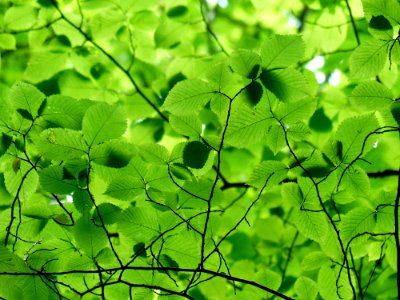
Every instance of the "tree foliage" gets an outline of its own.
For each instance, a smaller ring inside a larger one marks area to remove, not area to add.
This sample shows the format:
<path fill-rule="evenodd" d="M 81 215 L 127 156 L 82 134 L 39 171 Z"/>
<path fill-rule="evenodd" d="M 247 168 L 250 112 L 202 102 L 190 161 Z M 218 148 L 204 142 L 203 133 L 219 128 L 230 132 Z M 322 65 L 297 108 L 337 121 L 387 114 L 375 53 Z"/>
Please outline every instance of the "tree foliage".
<path fill-rule="evenodd" d="M 398 213 L 400 198 L 400 106 L 399 102 L 400 24 L 400 2 L 396 0 L 349 0 L 339 1 L 311 0 L 279 1 L 129 0 L 5 0 L 0 6 L 0 299 L 10 299 L 235 299 L 397 299 L 400 288 L 400 250 Z"/>

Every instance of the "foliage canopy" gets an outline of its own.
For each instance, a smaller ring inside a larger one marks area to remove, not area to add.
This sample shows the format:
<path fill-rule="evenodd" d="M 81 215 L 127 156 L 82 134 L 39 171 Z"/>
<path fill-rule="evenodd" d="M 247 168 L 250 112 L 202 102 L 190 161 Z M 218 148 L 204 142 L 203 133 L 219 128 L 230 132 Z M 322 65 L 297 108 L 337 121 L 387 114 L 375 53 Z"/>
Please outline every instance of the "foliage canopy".
<path fill-rule="evenodd" d="M 177 0 L 4 0 L 0 5 L 0 298 L 5 299 L 250 299 L 397 299 L 400 288 L 400 248 L 398 214 L 400 195 L 400 103 L 400 2 L 396 0 L 307 0 L 285 1 L 238 0 L 232 1 Z"/>

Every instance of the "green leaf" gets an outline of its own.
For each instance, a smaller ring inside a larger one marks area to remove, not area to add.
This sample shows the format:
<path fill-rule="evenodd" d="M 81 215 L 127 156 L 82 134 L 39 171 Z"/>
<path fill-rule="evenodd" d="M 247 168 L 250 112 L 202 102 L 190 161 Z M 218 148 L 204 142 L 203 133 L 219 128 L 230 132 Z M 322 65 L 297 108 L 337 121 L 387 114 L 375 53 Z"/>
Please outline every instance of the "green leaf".
<path fill-rule="evenodd" d="M 60 161 L 78 158 L 86 154 L 87 148 L 81 132 L 69 129 L 59 128 L 54 128 L 45 130 L 41 133 L 40 138 L 37 142 L 37 147 L 44 156 L 49 159 Z"/>
<path fill-rule="evenodd" d="M 16 48 L 16 40 L 14 35 L 6 33 L 1 33 L 0 36 L 0 49 L 9 50 L 15 50 Z"/>
<path fill-rule="evenodd" d="M 81 217 L 76 223 L 74 227 L 74 236 L 76 241 L 78 245 L 89 257 L 94 258 L 99 251 L 107 244 L 107 239 L 106 234 L 102 228 L 101 224 L 94 224 L 90 219 L 86 217 Z"/>
<path fill-rule="evenodd" d="M 155 209 L 148 207 L 131 207 L 123 212 L 118 223 L 118 227 L 124 235 L 133 240 L 139 242 L 145 242 L 150 240 L 153 236 L 158 236 L 160 232 L 159 225 L 155 220 L 159 220 L 159 217 Z"/>
<path fill-rule="evenodd" d="M 342 272 L 339 282 L 337 284 L 338 272 L 339 267 L 334 267 L 331 263 L 327 263 L 319 270 L 318 277 L 318 289 L 320 294 L 323 299 L 327 300 L 352 299 L 353 297 L 352 293 L 351 288 L 348 281 L 346 272 Z M 337 292 L 337 286 L 341 287 Z"/>
<path fill-rule="evenodd" d="M 113 180 L 109 185 L 105 193 L 105 194 L 118 199 L 124 200 L 133 201 L 134 197 L 140 194 L 144 191 L 144 186 L 143 181 L 139 179 L 131 176 L 122 176 Z"/>
<path fill-rule="evenodd" d="M 279 103 L 275 111 L 275 115 L 280 121 L 286 125 L 290 125 L 302 121 L 307 121 L 311 117 L 314 112 L 316 108 L 316 99 L 312 98 L 308 98 L 310 99 L 305 99 L 289 103 L 282 103 L 284 102 Z"/>
<path fill-rule="evenodd" d="M 43 119 L 48 123 L 47 127 L 61 127 L 68 128 L 76 130 L 80 130 L 82 127 L 82 120 L 85 113 L 87 109 L 95 103 L 94 101 L 84 100 L 83 99 L 77 100 L 71 97 L 60 95 L 53 95 L 47 98 L 47 104 L 44 109 L 42 115 Z"/>
<path fill-rule="evenodd" d="M 282 68 L 290 66 L 296 63 L 303 58 L 305 49 L 304 43 L 302 39 L 299 35 L 273 35 L 273 36 L 264 41 L 261 47 L 261 52 L 262 66 L 267 69 Z"/>
<path fill-rule="evenodd" d="M 121 107 L 117 105 L 111 105 L 104 103 L 98 103 L 98 104 L 91 106 L 86 112 L 83 118 L 82 124 L 83 134 L 86 141 L 90 146 L 98 144 L 105 141 L 120 137 L 126 130 L 127 124 L 123 111 Z"/>
<path fill-rule="evenodd" d="M 61 166 L 52 166 L 43 169 L 39 174 L 41 187 L 45 190 L 51 193 L 60 194 L 69 194 L 77 188 L 76 180 L 64 179 L 64 168 Z"/>
<path fill-rule="evenodd" d="M 392 39 L 393 35 L 393 28 L 389 21 L 383 16 L 381 15 L 379 16 L 373 16 L 370 21 L 369 24 L 369 32 L 377 39 L 381 39 L 388 40 Z"/>
<path fill-rule="evenodd" d="M 236 73 L 250 79 L 255 79 L 257 76 L 260 70 L 261 58 L 257 53 L 243 49 L 234 51 L 230 57 L 229 64 L 235 73 Z"/>
<path fill-rule="evenodd" d="M 191 168 L 200 169 L 204 166 L 208 159 L 209 154 L 211 149 L 209 147 L 202 143 L 197 141 L 193 141 L 186 144 L 186 145 L 183 152 L 183 158 L 184 164 Z"/>
<path fill-rule="evenodd" d="M 400 126 L 400 103 L 398 102 L 396 102 L 391 105 L 391 113 L 396 122 L 397 122 L 398 126 Z"/>
<path fill-rule="evenodd" d="M 28 120 L 33 121 L 34 119 L 28 110 L 22 109 L 17 109 L 17 112 L 24 118 Z"/>
<path fill-rule="evenodd" d="M 268 179 L 268 187 L 272 186 L 279 183 L 286 177 L 288 169 L 282 162 L 276 161 L 264 161 L 259 165 L 255 167 L 248 181 L 249 184 L 257 188 L 262 188 Z"/>
<path fill-rule="evenodd" d="M 122 168 L 128 165 L 135 153 L 134 146 L 122 140 L 111 140 L 92 147 L 90 152 L 91 160 L 97 164 L 113 168 Z"/>
<path fill-rule="evenodd" d="M 32 27 L 37 21 L 37 10 L 34 6 L 30 5 L 23 5 L 19 6 L 12 6 L 5 11 L 4 16 L 4 20 L 3 20 L 5 28 L 12 30 L 26 30 Z"/>
<path fill-rule="evenodd" d="M 183 164 L 179 163 L 173 163 L 170 165 L 171 173 L 177 178 L 183 180 L 190 180 L 193 175 L 191 171 Z"/>
<path fill-rule="evenodd" d="M 400 3 L 396 0 L 362 0 L 364 12 L 367 16 L 379 16 L 381 15 L 387 18 L 395 25 L 400 24 Z"/>
<path fill-rule="evenodd" d="M 177 83 L 170 92 L 167 97 L 162 107 L 173 114 L 180 115 L 184 115 L 193 114 L 199 111 L 211 100 L 215 93 L 215 90 L 212 85 L 203 81 L 195 79 L 190 80 L 184 80 Z"/>
<path fill-rule="evenodd" d="M 364 140 L 368 134 L 378 128 L 378 123 L 376 118 L 374 114 L 367 114 L 369 115 L 364 115 L 347 119 L 340 124 L 336 134 L 336 139 L 342 142 L 342 155 L 344 161 L 348 162 L 355 158 L 361 151 L 363 147 Z M 364 145 L 365 150 L 364 151 L 371 147 L 373 141 L 369 138 L 369 142 Z"/>
<path fill-rule="evenodd" d="M 226 135 L 226 142 L 237 147 L 244 147 L 262 141 L 268 132 L 268 128 L 275 122 L 269 110 L 264 105 L 260 105 L 253 109 L 247 106 L 241 106 L 239 110 L 233 111 Z"/>
<path fill-rule="evenodd" d="M 99 215 L 101 216 L 101 220 L 105 223 L 104 224 L 108 225 L 116 223 L 119 219 L 122 210 L 120 207 L 113 204 L 107 203 L 103 203 L 98 206 L 98 211 L 94 210 L 92 217 L 95 223 L 97 224 L 101 224 L 100 218 Z"/>
<path fill-rule="evenodd" d="M 56 52 L 45 51 L 33 53 L 30 58 L 28 66 L 25 71 L 24 75 L 24 79 L 35 84 L 45 80 L 49 79 L 59 72 L 64 70 L 66 68 L 69 56 L 68 53 L 59 51 Z"/>
<path fill-rule="evenodd" d="M 289 68 L 285 69 L 270 71 L 266 71 L 262 73 L 260 79 L 264 86 L 273 93 L 281 100 L 286 102 L 290 102 L 294 101 L 299 100 L 310 95 L 308 84 L 303 74 L 298 71 L 294 69 Z"/>
<path fill-rule="evenodd" d="M 306 300 L 314 300 L 318 294 L 318 290 L 317 283 L 311 279 L 307 277 L 301 276 L 296 281 L 294 287 L 298 297 L 297 299 Z"/>
<path fill-rule="evenodd" d="M 187 136 L 192 137 L 196 137 L 200 136 L 202 130 L 201 127 L 202 125 L 199 119 L 196 115 L 183 115 L 181 116 L 171 115 L 169 119 L 169 123 L 172 129 L 178 133 Z"/>
<path fill-rule="evenodd" d="M 370 78 L 375 76 L 382 71 L 386 61 L 387 57 L 386 53 L 388 45 L 388 41 L 376 40 L 370 40 L 363 43 L 354 51 L 350 57 L 350 77 L 353 79 L 363 79 Z"/>
<path fill-rule="evenodd" d="M 354 237 L 358 234 L 366 232 L 372 232 L 375 226 L 375 212 L 371 209 L 364 207 L 361 207 L 354 209 L 342 217 L 342 221 L 340 227 L 340 233 L 344 243 L 347 243 Z"/>
<path fill-rule="evenodd" d="M 349 98 L 353 106 L 360 108 L 364 110 L 371 111 L 381 110 L 387 108 L 393 101 L 393 94 L 391 90 L 386 87 L 382 84 L 375 81 L 371 81 L 362 83 L 355 88 L 350 95 Z"/>
<path fill-rule="evenodd" d="M 254 81 L 249 85 L 248 85 L 246 89 L 244 91 L 246 97 L 245 98 L 250 106 L 256 106 L 260 101 L 263 94 L 263 90 L 262 86 L 259 82 L 255 81 Z"/>
<path fill-rule="evenodd" d="M 25 201 L 29 200 L 36 191 L 39 182 L 39 178 L 37 173 L 28 162 L 21 160 L 18 161 L 19 166 L 14 171 L 11 161 L 8 163 L 10 164 L 4 172 L 4 180 L 5 186 L 8 192 L 13 196 L 18 196 L 19 200 Z M 12 161 L 15 162 L 14 158 Z"/>
<path fill-rule="evenodd" d="M 187 6 L 182 5 L 178 5 L 171 8 L 167 11 L 167 15 L 168 17 L 173 19 L 175 18 L 179 18 L 187 14 L 188 13 L 188 9 Z"/>
<path fill-rule="evenodd" d="M 316 110 L 312 116 L 309 121 L 309 124 L 310 128 L 318 132 L 328 132 L 332 130 L 332 122 L 330 118 L 325 114 L 324 109 L 325 108 L 321 107 Z"/>
<path fill-rule="evenodd" d="M 38 110 L 42 103 L 45 99 L 45 95 L 32 85 L 24 82 L 19 82 L 14 84 L 10 90 L 8 97 L 10 103 L 16 110 L 20 109 L 20 114 L 23 110 L 24 117 L 28 117 L 28 113 L 30 115 L 29 118 L 36 118 L 38 115 Z"/>

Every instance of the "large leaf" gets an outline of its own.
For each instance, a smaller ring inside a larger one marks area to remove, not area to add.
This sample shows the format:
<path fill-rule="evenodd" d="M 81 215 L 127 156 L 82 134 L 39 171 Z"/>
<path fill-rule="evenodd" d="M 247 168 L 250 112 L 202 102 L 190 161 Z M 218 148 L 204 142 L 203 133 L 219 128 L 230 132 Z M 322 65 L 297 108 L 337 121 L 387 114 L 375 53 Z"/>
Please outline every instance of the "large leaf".
<path fill-rule="evenodd" d="M 268 129 L 275 122 L 269 110 L 265 107 L 260 105 L 253 109 L 247 106 L 242 106 L 237 111 L 233 112 L 231 118 L 227 131 L 226 136 L 226 140 L 229 144 L 237 146 L 242 147 L 260 142 L 267 135 Z"/>
<path fill-rule="evenodd" d="M 108 140 L 120 137 L 125 131 L 127 126 L 127 122 L 124 115 L 123 111 L 121 107 L 117 105 L 111 105 L 104 103 L 98 103 L 87 110 L 83 118 L 82 127 L 84 136 L 86 141 L 90 146 L 95 145 Z"/>
<path fill-rule="evenodd" d="M 174 114 L 179 115 L 186 115 L 195 113 L 205 106 L 205 104 L 211 100 L 215 93 L 214 87 L 210 84 L 200 80 L 183 80 L 185 81 L 178 82 L 173 88 L 168 95 L 163 105 L 164 109 Z"/>
<path fill-rule="evenodd" d="M 386 87 L 382 84 L 375 81 L 370 81 L 362 83 L 355 88 L 350 95 L 349 99 L 354 106 L 368 111 L 377 110 L 381 110 L 387 108 L 393 101 L 393 94 L 391 90 Z"/>
<path fill-rule="evenodd" d="M 40 138 L 37 142 L 37 147 L 39 150 L 46 158 L 59 161 L 77 158 L 79 158 L 87 152 L 87 146 L 81 132 L 69 129 L 59 128 L 53 128 L 45 130 L 41 133 Z"/>
<path fill-rule="evenodd" d="M 376 118 L 374 114 L 367 114 L 369 115 L 364 115 L 347 119 L 340 124 L 338 129 L 336 133 L 336 138 L 342 143 L 342 147 L 341 151 L 342 155 L 344 161 L 350 161 L 360 154 L 364 145 L 365 150 L 364 151 L 371 147 L 372 139 L 369 139 L 368 143 L 364 144 L 364 141 L 368 134 L 373 131 L 378 127 L 378 123 Z"/>
<path fill-rule="evenodd" d="M 304 54 L 305 46 L 303 41 L 299 35 L 273 35 L 273 36 L 264 41 L 261 47 L 261 54 L 262 64 L 264 68 L 268 69 L 281 68 L 290 66 L 298 62 L 302 58 Z"/>
<path fill-rule="evenodd" d="M 43 119 L 48 123 L 47 127 L 61 127 L 68 128 L 76 130 L 80 130 L 82 127 L 82 120 L 86 110 L 92 105 L 96 102 L 80 99 L 82 100 L 77 100 L 73 98 L 60 95 L 53 95 L 48 97 L 46 105 L 42 115 Z"/>
<path fill-rule="evenodd" d="M 366 232 L 372 232 L 374 228 L 375 224 L 375 212 L 371 209 L 365 207 L 361 207 L 353 210 L 348 213 L 342 217 L 342 222 L 340 228 L 340 233 L 344 243 L 348 243 L 352 238 L 359 234 Z"/>
<path fill-rule="evenodd" d="M 385 64 L 387 57 L 386 50 L 387 52 L 388 43 L 387 41 L 377 40 L 369 40 L 369 41 L 362 43 L 352 54 L 350 58 L 350 74 L 351 78 L 356 79 L 361 79 L 370 78 L 376 76 L 383 68 Z"/>
<path fill-rule="evenodd" d="M 289 68 L 283 69 L 263 72 L 261 76 L 261 80 L 264 86 L 269 90 L 275 94 L 280 100 L 290 102 L 298 100 L 311 95 L 306 79 L 303 74 L 294 69 Z"/>
<path fill-rule="evenodd" d="M 11 105 L 16 109 L 20 109 L 24 110 L 30 114 L 33 118 L 37 117 L 39 109 L 42 103 L 45 99 L 45 95 L 32 85 L 24 82 L 19 82 L 14 84 L 9 93 L 8 97 Z"/>

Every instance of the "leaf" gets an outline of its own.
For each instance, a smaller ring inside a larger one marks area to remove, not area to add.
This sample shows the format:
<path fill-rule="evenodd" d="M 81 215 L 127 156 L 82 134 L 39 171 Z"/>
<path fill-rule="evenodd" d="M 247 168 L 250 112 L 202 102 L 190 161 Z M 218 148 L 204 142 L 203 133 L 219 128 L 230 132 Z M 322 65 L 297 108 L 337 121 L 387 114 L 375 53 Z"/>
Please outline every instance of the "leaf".
<path fill-rule="evenodd" d="M 378 16 L 382 15 L 390 20 L 395 25 L 400 23 L 400 5 L 397 0 L 362 0 L 363 7 L 364 11 L 365 14 L 369 16 Z"/>
<path fill-rule="evenodd" d="M 64 168 L 61 166 L 52 166 L 43 169 L 39 174 L 40 182 L 42 188 L 48 192 L 58 194 L 68 194 L 74 191 L 77 187 L 76 181 L 69 179 L 64 179 Z"/>
<path fill-rule="evenodd" d="M 232 113 L 231 119 L 227 130 L 226 137 L 226 142 L 232 145 L 239 147 L 243 147 L 260 142 L 268 134 L 268 129 L 271 125 L 275 123 L 273 117 L 268 109 L 261 105 L 253 109 L 247 106 L 242 106 L 237 110 Z"/>
<path fill-rule="evenodd" d="M 387 108 L 393 101 L 393 94 L 391 90 L 390 90 L 382 84 L 375 81 L 371 81 L 362 83 L 355 88 L 350 95 L 349 98 L 353 106 L 360 108 L 364 110 L 371 111 L 381 110 Z"/>
<path fill-rule="evenodd" d="M 260 70 L 261 59 L 259 55 L 255 52 L 243 49 L 234 51 L 230 57 L 229 64 L 234 72 L 239 74 L 250 79 L 255 79 L 257 76 Z"/>
<path fill-rule="evenodd" d="M 305 49 L 304 43 L 302 39 L 299 35 L 274 35 L 269 38 L 263 42 L 260 53 L 263 67 L 267 69 L 282 68 L 290 66 L 296 63 L 303 58 Z"/>
<path fill-rule="evenodd" d="M 325 114 L 324 109 L 325 108 L 321 107 L 316 110 L 312 116 L 309 121 L 309 124 L 310 128 L 318 132 L 329 132 L 331 131 L 333 126 L 332 123 L 331 119 Z"/>
<path fill-rule="evenodd" d="M 192 137 L 196 137 L 200 136 L 202 129 L 201 130 L 202 125 L 199 119 L 196 115 L 183 115 L 181 116 L 171 115 L 169 119 L 169 123 L 172 129 L 178 133 L 187 136 Z"/>
<path fill-rule="evenodd" d="M 316 107 L 316 99 L 311 98 L 305 99 L 289 103 L 285 103 L 283 102 L 279 103 L 275 111 L 275 115 L 280 121 L 286 125 L 290 125 L 297 122 L 301 121 L 305 121 L 309 119 L 315 111 Z"/>
<path fill-rule="evenodd" d="M 105 194 L 118 199 L 123 200 L 133 201 L 134 197 L 142 193 L 144 189 L 144 185 L 142 181 L 132 176 L 122 176 L 113 180 L 109 185 L 105 193 Z"/>
<path fill-rule="evenodd" d="M 1 33 L 0 36 L 0 49 L 7 50 L 15 50 L 16 48 L 16 40 L 14 36 L 14 35 L 6 33 Z"/>
<path fill-rule="evenodd" d="M 265 161 L 255 167 L 248 181 L 249 184 L 257 188 L 262 188 L 268 179 L 268 186 L 269 188 L 274 185 L 279 183 L 286 177 L 288 169 L 282 162 L 276 161 Z"/>
<path fill-rule="evenodd" d="M 28 81 L 36 84 L 43 81 L 48 80 L 53 77 L 57 73 L 66 69 L 68 60 L 68 53 L 59 51 L 55 52 L 47 51 L 41 52 L 34 52 L 31 56 L 27 67 L 24 74 L 24 79 Z"/>
<path fill-rule="evenodd" d="M 98 144 L 102 142 L 117 138 L 121 136 L 126 130 L 127 124 L 123 111 L 121 107 L 117 105 L 111 105 L 104 103 L 98 103 L 98 104 L 91 106 L 86 112 L 83 118 L 82 124 L 83 134 L 86 141 L 90 146 Z"/>
<path fill-rule="evenodd" d="M 338 268 L 331 265 L 331 263 L 327 263 L 319 270 L 318 277 L 318 289 L 320 294 L 323 299 L 328 300 L 352 299 L 353 297 L 350 285 L 349 285 L 346 272 L 342 272 L 339 282 L 337 284 Z M 341 287 L 337 292 L 337 286 Z"/>
<path fill-rule="evenodd" d="M 39 180 L 37 173 L 28 162 L 20 159 L 18 163 L 15 159 L 11 159 L 9 167 L 4 172 L 4 183 L 7 191 L 13 196 L 18 195 L 19 199 L 23 201 L 29 200 L 31 196 L 35 193 L 38 186 Z"/>
<path fill-rule="evenodd" d="M 214 95 L 215 91 L 212 85 L 203 81 L 195 79 L 190 80 L 184 80 L 177 83 L 172 89 L 168 95 L 162 107 L 164 109 L 174 114 L 179 115 L 186 115 L 193 114 L 201 110 L 211 99 Z"/>
<path fill-rule="evenodd" d="M 36 276 L 24 276 L 22 280 L 23 280 L 22 288 L 23 292 L 23 299 L 30 299 L 34 300 L 49 299 L 50 297 L 50 291 L 51 291 L 48 287 L 43 281 L 43 280 Z"/>
<path fill-rule="evenodd" d="M 294 287 L 298 297 L 297 299 L 306 300 L 314 300 L 316 297 L 318 293 L 318 288 L 316 282 L 311 279 L 307 277 L 301 276 L 296 281 Z"/>
<path fill-rule="evenodd" d="M 120 207 L 110 203 L 103 203 L 98 206 L 98 211 L 94 209 L 93 216 L 92 214 L 93 219 L 96 224 L 101 224 L 100 218 L 99 215 L 101 216 L 101 220 L 105 223 L 104 224 L 108 225 L 116 223 L 119 219 L 122 210 Z"/>
<path fill-rule="evenodd" d="M 377 75 L 383 68 L 385 64 L 387 57 L 386 51 L 387 51 L 388 42 L 380 40 L 370 40 L 363 43 L 354 51 L 350 57 L 350 77 L 353 79 L 364 79 L 373 77 Z"/>
<path fill-rule="evenodd" d="M 187 6 L 182 5 L 178 5 L 171 8 L 167 11 L 167 16 L 172 19 L 181 17 L 188 13 L 188 9 Z"/>
<path fill-rule="evenodd" d="M 87 148 L 85 143 L 81 132 L 69 129 L 59 128 L 54 128 L 45 130 L 40 134 L 40 139 L 37 140 L 37 147 L 44 156 L 49 159 L 60 161 L 78 158 L 86 154 Z"/>
<path fill-rule="evenodd" d="M 246 89 L 244 91 L 246 97 L 245 98 L 250 106 L 256 106 L 260 101 L 263 94 L 263 90 L 262 86 L 259 82 L 255 81 L 254 81 L 249 85 L 248 85 Z"/>
<path fill-rule="evenodd" d="M 160 232 L 159 225 L 155 220 L 159 220 L 159 217 L 154 209 L 150 207 L 131 207 L 123 212 L 118 223 L 118 227 L 124 235 L 133 240 L 139 242 L 146 242 L 155 236 L 158 236 Z"/>
<path fill-rule="evenodd" d="M 95 103 L 94 101 L 84 100 L 83 99 L 77 100 L 71 97 L 60 95 L 53 95 L 47 98 L 47 104 L 42 114 L 43 119 L 48 123 L 48 127 L 62 127 L 77 130 L 82 130 L 82 120 L 85 113 L 87 109 Z"/>
<path fill-rule="evenodd" d="M 74 236 L 76 241 L 78 245 L 89 257 L 94 258 L 99 251 L 107 244 L 107 239 L 106 234 L 101 227 L 101 223 L 96 225 L 88 218 L 82 217 L 76 223 L 74 227 Z"/>
<path fill-rule="evenodd" d="M 184 164 L 191 168 L 200 169 L 204 166 L 208 159 L 209 154 L 211 149 L 204 144 L 200 142 L 196 141 L 192 141 L 187 144 L 186 145 L 183 152 L 183 158 Z"/>
<path fill-rule="evenodd" d="M 33 121 L 34 119 L 33 117 L 28 110 L 22 109 L 17 109 L 17 112 L 24 118 L 28 120 Z"/>
<path fill-rule="evenodd" d="M 193 175 L 191 171 L 183 164 L 179 163 L 173 163 L 170 165 L 171 173 L 177 178 L 183 180 L 190 180 Z"/>
<path fill-rule="evenodd" d="M 30 5 L 22 5 L 20 6 L 12 6 L 5 11 L 4 16 L 4 20 L 3 20 L 5 28 L 12 31 L 12 30 L 21 31 L 26 30 L 30 28 L 35 24 L 38 19 L 37 14 L 37 9 Z"/>
<path fill-rule="evenodd" d="M 128 165 L 130 161 L 133 157 L 135 153 L 135 148 L 130 144 L 122 140 L 111 140 L 92 147 L 90 154 L 91 160 L 97 164 L 105 166 L 112 168 L 122 168 Z"/>
<path fill-rule="evenodd" d="M 366 232 L 372 232 L 374 228 L 375 224 L 375 212 L 371 209 L 364 207 L 360 207 L 355 209 L 354 209 L 342 217 L 342 221 L 340 227 L 340 233 L 344 243 L 347 243 L 354 237 L 358 234 Z"/>
<path fill-rule="evenodd" d="M 18 82 L 12 86 L 9 92 L 8 98 L 13 107 L 17 110 L 19 110 L 20 115 L 22 113 L 24 118 L 32 119 L 38 117 L 38 110 L 42 103 L 45 99 L 45 95 L 38 90 L 37 88 L 30 84 L 23 82 Z"/>
<path fill-rule="evenodd" d="M 336 133 L 336 139 L 342 142 L 342 150 L 343 160 L 347 162 L 351 161 L 359 154 L 363 147 L 364 140 L 368 134 L 378 128 L 378 123 L 376 118 L 374 114 L 369 114 L 347 119 L 340 124 Z M 365 150 L 371 147 L 371 138 L 370 142 L 365 145 Z"/>
<path fill-rule="evenodd" d="M 288 68 L 289 69 L 283 69 L 271 71 L 266 71 L 261 74 L 260 78 L 263 85 L 269 90 L 273 93 L 281 100 L 287 102 L 292 102 L 301 99 L 310 95 L 308 84 L 303 74 L 296 70 Z"/>

